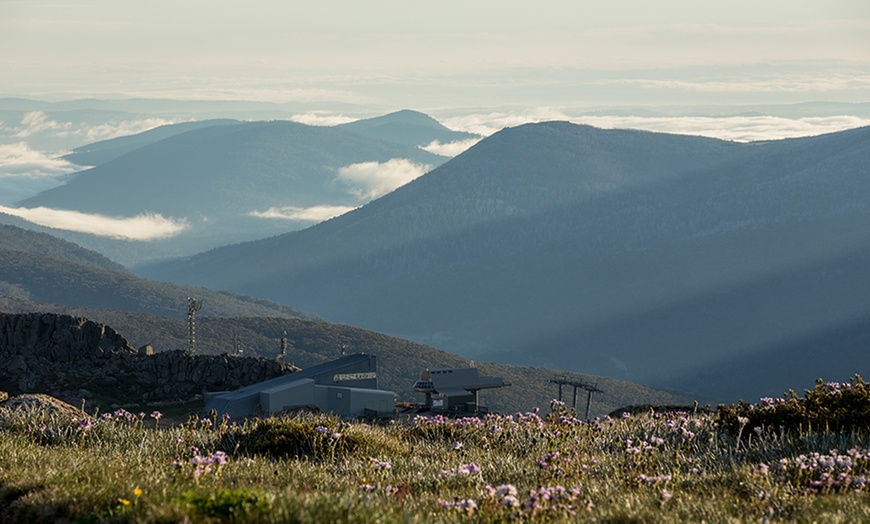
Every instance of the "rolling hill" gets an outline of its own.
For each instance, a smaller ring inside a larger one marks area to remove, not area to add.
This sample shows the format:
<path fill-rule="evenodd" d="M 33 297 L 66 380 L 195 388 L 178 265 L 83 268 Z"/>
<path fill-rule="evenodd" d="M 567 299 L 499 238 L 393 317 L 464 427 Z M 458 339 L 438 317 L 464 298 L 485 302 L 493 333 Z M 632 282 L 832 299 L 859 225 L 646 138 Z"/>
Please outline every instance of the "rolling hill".
<path fill-rule="evenodd" d="M 29 231 L 12 226 L 0 225 L 0 297 L 72 307 L 102 308 L 145 313 L 178 318 L 187 318 L 187 297 L 196 297 L 203 302 L 203 314 L 217 316 L 257 316 L 316 318 L 291 307 L 266 300 L 181 285 L 150 281 L 137 277 L 99 254 L 46 234 Z"/>
<path fill-rule="evenodd" d="M 435 141 L 444 144 L 457 141 L 461 141 L 481 137 L 470 133 L 450 130 L 434 119 L 422 113 L 409 110 L 403 110 L 378 117 L 359 120 L 336 126 L 341 129 L 371 138 L 413 147 L 425 146 Z"/>
<path fill-rule="evenodd" d="M 69 182 L 18 203 L 25 208 L 43 207 L 118 217 L 158 214 L 184 224 L 186 228 L 175 236 L 139 243 L 93 237 L 89 234 L 54 232 L 59 236 L 100 252 L 125 265 L 172 256 L 190 254 L 221 245 L 265 237 L 301 228 L 366 203 L 391 176 L 409 179 L 448 159 L 413 147 L 366 136 L 366 128 L 353 132 L 333 127 L 315 127 L 288 121 L 248 122 L 215 121 L 203 128 L 200 123 L 180 124 L 83 148 L 76 161 L 100 163 L 95 167 L 75 174 Z M 411 113 L 390 118 L 397 127 L 410 118 L 413 128 L 419 118 Z M 431 136 L 442 136 L 446 130 L 434 129 Z"/>
<path fill-rule="evenodd" d="M 870 261 L 870 128 L 799 139 L 743 144 L 702 138 L 620 130 L 603 130 L 553 121 L 503 130 L 415 181 L 355 211 L 302 231 L 211 251 L 180 261 L 150 268 L 144 274 L 285 301 L 333 320 L 434 345 L 470 358 L 567 369 L 720 395 L 726 383 L 732 399 L 781 394 L 784 387 L 811 386 L 816 377 L 844 381 L 843 370 L 863 371 L 870 361 L 858 348 L 870 343 L 867 331 L 855 328 L 870 319 L 870 274 L 865 269 Z M 780 365 L 780 358 L 795 358 L 793 365 Z"/>
<path fill-rule="evenodd" d="M 165 125 L 136 134 L 118 137 L 101 141 L 75 148 L 72 152 L 61 158 L 80 166 L 99 166 L 142 147 L 176 135 L 189 131 L 217 125 L 223 125 L 238 124 L 238 121 L 227 119 L 204 120 Z"/>

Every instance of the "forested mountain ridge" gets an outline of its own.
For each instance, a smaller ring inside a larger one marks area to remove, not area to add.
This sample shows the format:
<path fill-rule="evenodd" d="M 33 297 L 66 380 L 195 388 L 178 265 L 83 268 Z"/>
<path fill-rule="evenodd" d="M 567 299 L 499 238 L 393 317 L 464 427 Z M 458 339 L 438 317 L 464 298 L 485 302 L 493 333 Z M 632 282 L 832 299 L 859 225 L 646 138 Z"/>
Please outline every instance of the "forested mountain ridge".
<path fill-rule="evenodd" d="M 163 125 L 140 133 L 113 138 L 96 142 L 75 148 L 72 152 L 61 158 L 81 166 L 96 166 L 101 165 L 142 147 L 184 132 L 217 125 L 224 125 L 239 124 L 239 121 L 228 119 L 212 119 Z"/>
<path fill-rule="evenodd" d="M 317 317 L 273 301 L 188 286 L 146 280 L 132 274 L 98 254 L 52 236 L 0 224 L 0 297 L 72 307 L 102 308 L 145 313 L 181 318 L 187 315 L 187 297 L 197 297 L 203 304 L 204 314 L 219 316 L 255 315 L 312 318 Z"/>
<path fill-rule="evenodd" d="M 431 117 L 419 112 L 408 110 L 403 110 L 378 117 L 359 120 L 336 126 L 336 127 L 372 138 L 417 147 L 426 146 L 436 141 L 442 144 L 481 137 L 470 133 L 450 130 Z"/>
<path fill-rule="evenodd" d="M 655 383 L 706 387 L 694 378 L 722 366 L 748 371 L 737 364 L 790 347 L 805 356 L 813 354 L 807 343 L 859 318 L 870 318 L 870 308 L 860 295 L 870 292 L 870 279 L 859 267 L 870 262 L 870 169 L 870 128 L 799 139 L 743 144 L 693 137 L 595 128 L 555 122 L 505 129 L 415 181 L 351 213 L 303 231 L 208 252 L 153 272 L 164 277 L 285 300 L 334 320 L 432 344 L 474 358 L 573 369 Z M 812 385 L 816 375 L 869 365 L 866 361 L 843 363 L 834 356 L 760 386 L 756 374 L 774 370 L 754 368 L 735 384 L 735 395 L 779 394 L 779 383 Z M 827 335 L 826 352 L 845 355 L 862 337 L 842 339 Z"/>
<path fill-rule="evenodd" d="M 15 226 L 0 224 L 0 248 L 12 251 L 20 251 L 60 260 L 80 263 L 118 272 L 127 272 L 124 267 L 93 251 L 85 249 L 73 243 L 57 238 L 45 233 L 29 231 Z"/>

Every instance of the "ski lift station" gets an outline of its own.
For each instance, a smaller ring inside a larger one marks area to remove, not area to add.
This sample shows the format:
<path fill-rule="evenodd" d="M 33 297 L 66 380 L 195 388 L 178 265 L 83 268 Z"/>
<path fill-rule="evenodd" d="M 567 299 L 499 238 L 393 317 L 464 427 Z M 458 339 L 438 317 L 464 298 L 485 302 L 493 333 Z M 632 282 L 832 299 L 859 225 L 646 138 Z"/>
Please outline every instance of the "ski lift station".
<path fill-rule="evenodd" d="M 355 354 L 232 391 L 204 393 L 205 412 L 213 410 L 219 414 L 227 414 L 233 418 L 264 414 L 265 415 L 300 409 L 314 409 L 335 414 L 344 418 L 377 417 L 393 417 L 396 397 L 395 392 L 378 389 L 377 376 L 377 364 L 375 355 Z"/>
<path fill-rule="evenodd" d="M 479 404 L 479 391 L 484 389 L 498 388 L 511 385 L 499 377 L 481 376 L 477 368 L 468 367 L 466 368 L 445 368 L 426 370 L 422 372 L 420 378 L 413 386 L 414 390 L 425 394 L 425 406 L 429 411 L 448 414 L 453 413 L 469 413 L 478 414 L 487 410 Z"/>

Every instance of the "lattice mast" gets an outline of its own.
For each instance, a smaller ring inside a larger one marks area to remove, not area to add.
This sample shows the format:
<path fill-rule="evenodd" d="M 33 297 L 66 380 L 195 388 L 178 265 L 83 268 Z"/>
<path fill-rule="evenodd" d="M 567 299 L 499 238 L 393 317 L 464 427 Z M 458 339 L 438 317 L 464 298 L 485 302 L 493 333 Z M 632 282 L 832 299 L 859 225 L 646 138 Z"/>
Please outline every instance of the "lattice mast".
<path fill-rule="evenodd" d="M 202 306 L 202 302 L 193 297 L 188 297 L 188 345 L 187 352 L 192 355 L 196 353 L 196 341 L 195 318 L 196 311 L 200 310 Z"/>

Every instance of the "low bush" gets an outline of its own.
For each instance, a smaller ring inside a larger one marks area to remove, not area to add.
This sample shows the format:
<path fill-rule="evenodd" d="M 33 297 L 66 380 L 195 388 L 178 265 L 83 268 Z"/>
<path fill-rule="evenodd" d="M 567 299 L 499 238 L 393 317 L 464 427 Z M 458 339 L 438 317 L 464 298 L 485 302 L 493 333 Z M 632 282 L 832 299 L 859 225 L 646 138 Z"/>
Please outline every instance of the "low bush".
<path fill-rule="evenodd" d="M 800 397 L 792 389 L 780 398 L 763 398 L 758 404 L 752 404 L 742 401 L 735 405 L 719 406 L 717 410 L 717 421 L 735 435 L 742 435 L 756 428 L 767 431 L 784 432 L 796 432 L 816 430 L 827 431 L 854 431 L 870 429 L 870 384 L 866 383 L 859 375 L 855 375 L 848 383 L 825 382 L 819 379 L 813 389 L 804 391 L 804 396 Z"/>

